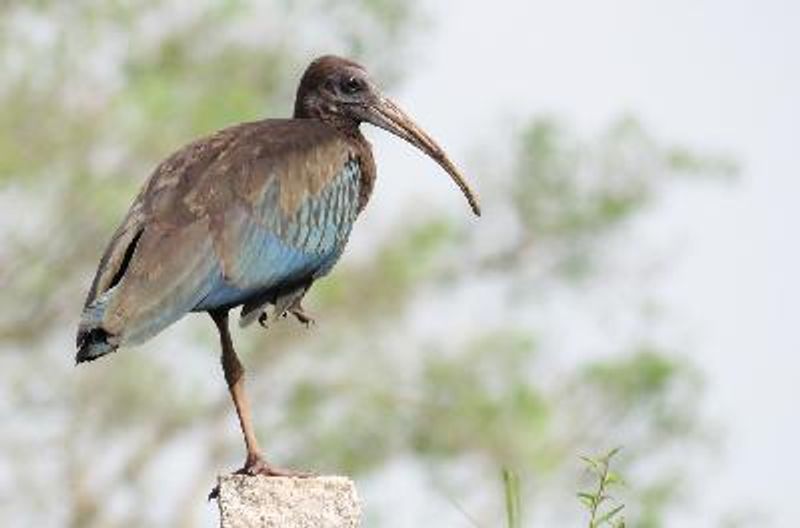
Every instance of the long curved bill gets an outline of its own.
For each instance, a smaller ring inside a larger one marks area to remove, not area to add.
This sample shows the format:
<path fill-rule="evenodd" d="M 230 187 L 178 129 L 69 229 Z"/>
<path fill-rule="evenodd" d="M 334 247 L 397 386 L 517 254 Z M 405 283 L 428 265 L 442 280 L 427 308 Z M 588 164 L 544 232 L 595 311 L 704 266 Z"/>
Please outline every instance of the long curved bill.
<path fill-rule="evenodd" d="M 369 122 L 398 136 L 421 150 L 434 160 L 448 173 L 464 194 L 472 210 L 476 216 L 480 216 L 481 212 L 477 197 L 470 188 L 461 173 L 448 157 L 442 148 L 401 109 L 390 99 L 383 97 L 375 104 L 370 106 L 368 118 Z"/>

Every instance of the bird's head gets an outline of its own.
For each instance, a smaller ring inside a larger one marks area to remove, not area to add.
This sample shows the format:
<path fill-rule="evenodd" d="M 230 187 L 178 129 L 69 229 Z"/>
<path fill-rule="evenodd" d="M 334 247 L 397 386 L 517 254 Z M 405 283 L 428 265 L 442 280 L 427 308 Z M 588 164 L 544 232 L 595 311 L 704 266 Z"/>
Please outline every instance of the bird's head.
<path fill-rule="evenodd" d="M 448 173 L 464 194 L 475 214 L 480 216 L 480 207 L 476 197 L 457 168 L 450 160 L 442 148 L 401 109 L 392 101 L 383 95 L 362 66 L 350 60 L 330 55 L 318 58 L 309 65 L 301 79 L 296 98 L 294 117 L 320 119 L 344 130 L 356 130 L 360 123 L 367 122 L 391 132 L 424 152 L 435 161 Z"/>

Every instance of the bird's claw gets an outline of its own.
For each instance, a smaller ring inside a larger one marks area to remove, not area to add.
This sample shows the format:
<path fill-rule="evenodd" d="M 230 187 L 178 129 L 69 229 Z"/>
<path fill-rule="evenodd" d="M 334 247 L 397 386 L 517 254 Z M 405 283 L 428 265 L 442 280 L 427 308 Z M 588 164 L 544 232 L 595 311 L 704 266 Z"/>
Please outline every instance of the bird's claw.
<path fill-rule="evenodd" d="M 290 309 L 290 311 L 300 323 L 305 325 L 307 328 L 317 323 L 316 322 L 315 319 L 303 310 L 302 306 L 298 305 Z"/>
<path fill-rule="evenodd" d="M 298 301 L 287 308 L 280 312 L 275 311 L 272 319 L 277 320 L 284 318 L 291 314 L 302 324 L 308 328 L 316 323 L 315 319 L 305 311 Z M 258 318 L 258 322 L 263 328 L 267 328 L 270 318 L 266 311 L 262 311 Z"/>
<path fill-rule="evenodd" d="M 286 319 L 290 313 L 302 324 L 308 328 L 316 323 L 316 320 L 306 312 L 304 311 L 302 307 L 296 306 L 298 307 L 293 307 L 286 311 L 275 315 L 274 319 Z M 267 321 L 266 313 L 259 318 L 259 322 L 263 320 L 262 326 L 266 327 L 266 319 Z"/>

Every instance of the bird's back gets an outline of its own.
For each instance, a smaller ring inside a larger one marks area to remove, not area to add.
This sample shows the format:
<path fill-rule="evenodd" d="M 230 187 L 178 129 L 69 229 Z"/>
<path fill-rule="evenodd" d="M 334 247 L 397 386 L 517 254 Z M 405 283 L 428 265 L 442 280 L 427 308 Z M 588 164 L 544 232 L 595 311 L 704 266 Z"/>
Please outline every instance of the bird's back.
<path fill-rule="evenodd" d="M 375 172 L 370 150 L 363 138 L 351 138 L 315 119 L 263 120 L 231 127 L 183 147 L 160 164 L 137 197 L 104 254 L 88 296 L 78 332 L 79 359 L 93 359 L 123 344 L 141 342 L 191 311 L 227 308 L 250 302 L 274 301 L 276 297 L 306 285 L 327 272 L 340 256 Z"/>

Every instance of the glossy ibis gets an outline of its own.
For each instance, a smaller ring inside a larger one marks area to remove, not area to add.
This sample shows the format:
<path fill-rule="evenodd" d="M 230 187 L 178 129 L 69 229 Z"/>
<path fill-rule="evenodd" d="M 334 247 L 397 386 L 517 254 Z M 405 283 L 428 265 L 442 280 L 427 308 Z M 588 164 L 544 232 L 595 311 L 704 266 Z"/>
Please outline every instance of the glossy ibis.
<path fill-rule="evenodd" d="M 221 362 L 248 450 L 243 473 L 274 475 L 292 474 L 268 464 L 262 456 L 252 426 L 250 409 L 244 393 L 243 370 L 232 343 L 228 325 L 228 310 L 241 305 L 242 326 L 258 318 L 264 324 L 267 306 L 275 305 L 275 318 L 290 313 L 303 322 L 310 320 L 301 307 L 301 299 L 315 281 L 329 272 L 342 254 L 355 219 L 368 202 L 377 174 L 370 146 L 358 127 L 365 121 L 397 135 L 434 159 L 457 183 L 476 215 L 480 213 L 476 198 L 444 151 L 391 100 L 382 95 L 362 65 L 332 55 L 313 60 L 298 85 L 293 119 L 269 119 L 235 125 L 188 144 L 164 160 L 151 175 L 112 238 L 100 262 L 83 309 L 77 335 L 77 363 L 94 360 L 122 346 L 140 344 L 190 312 L 208 312 L 218 328 L 222 349 Z"/>

